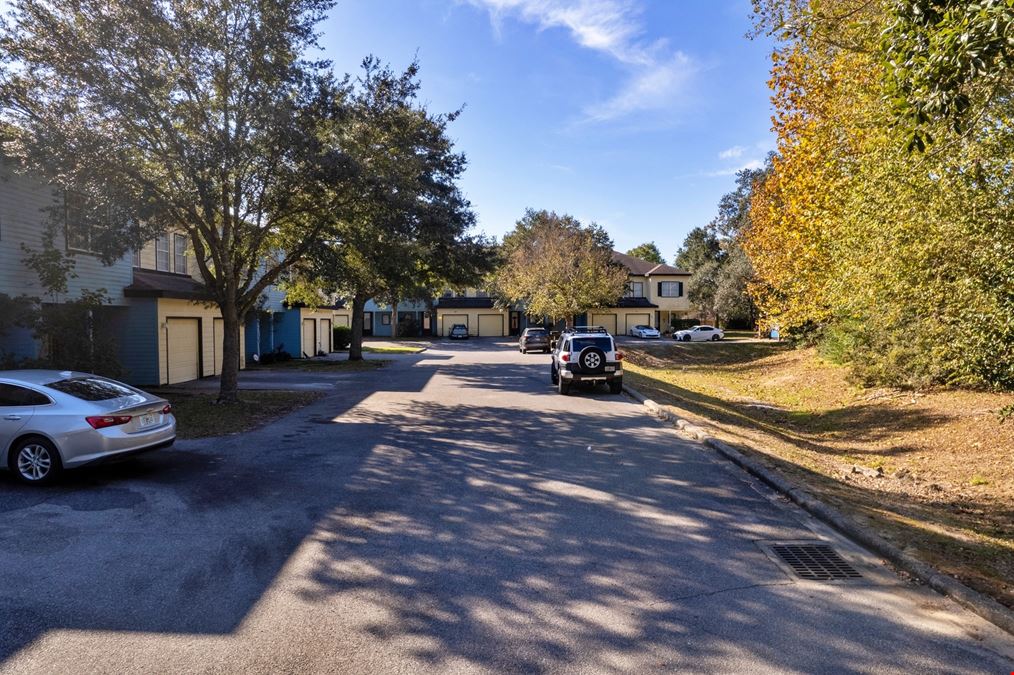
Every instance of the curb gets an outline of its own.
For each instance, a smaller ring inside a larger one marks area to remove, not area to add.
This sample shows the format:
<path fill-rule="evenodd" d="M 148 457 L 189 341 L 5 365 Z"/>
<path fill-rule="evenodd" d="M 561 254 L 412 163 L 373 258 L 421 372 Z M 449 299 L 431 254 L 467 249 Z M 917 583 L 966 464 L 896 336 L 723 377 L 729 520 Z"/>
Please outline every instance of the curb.
<path fill-rule="evenodd" d="M 819 500 L 774 470 L 747 456 L 728 444 L 712 437 L 705 428 L 695 425 L 669 412 L 631 387 L 624 385 L 624 390 L 631 398 L 640 403 L 654 416 L 670 423 L 684 433 L 698 440 L 780 492 L 811 514 L 914 576 L 939 593 L 952 599 L 962 606 L 1014 636 L 1014 611 L 912 556 L 879 535 L 864 528 L 836 509 Z"/>

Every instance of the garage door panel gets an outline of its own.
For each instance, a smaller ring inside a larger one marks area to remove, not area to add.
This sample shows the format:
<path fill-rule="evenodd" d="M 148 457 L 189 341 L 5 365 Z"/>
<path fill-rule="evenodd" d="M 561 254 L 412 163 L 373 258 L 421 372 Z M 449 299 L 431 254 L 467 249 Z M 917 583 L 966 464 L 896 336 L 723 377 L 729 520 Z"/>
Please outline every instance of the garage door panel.
<path fill-rule="evenodd" d="M 328 353 L 332 352 L 332 340 L 333 336 L 332 329 L 332 323 L 330 319 L 322 319 L 320 323 L 321 325 L 321 332 L 320 341 L 322 350 Z"/>
<path fill-rule="evenodd" d="M 502 337 L 504 334 L 504 323 L 502 315 L 478 315 L 478 336 L 485 337 Z"/>
<path fill-rule="evenodd" d="M 468 315 L 458 315 L 448 314 L 442 316 L 443 326 L 442 324 L 443 335 L 447 337 L 450 333 L 452 327 L 456 324 L 460 324 L 468 326 Z"/>
<path fill-rule="evenodd" d="M 312 357 L 316 355 L 316 345 L 317 341 L 316 336 L 316 319 L 304 319 L 303 322 L 301 353 L 307 357 Z"/>
<path fill-rule="evenodd" d="M 651 325 L 651 314 L 628 314 L 626 317 L 626 325 L 625 332 L 629 334 L 630 329 L 637 325 Z"/>
<path fill-rule="evenodd" d="M 591 319 L 591 325 L 596 326 L 601 326 L 607 329 L 611 334 L 615 335 L 617 326 L 617 316 L 614 314 L 592 314 Z"/>
<path fill-rule="evenodd" d="M 172 384 L 190 381 L 198 379 L 200 375 L 200 323 L 198 318 L 168 318 L 166 322 L 167 344 L 167 383 Z"/>
<path fill-rule="evenodd" d="M 222 371 L 224 348 L 224 320 L 221 318 L 213 318 L 213 352 L 212 375 L 219 375 Z"/>

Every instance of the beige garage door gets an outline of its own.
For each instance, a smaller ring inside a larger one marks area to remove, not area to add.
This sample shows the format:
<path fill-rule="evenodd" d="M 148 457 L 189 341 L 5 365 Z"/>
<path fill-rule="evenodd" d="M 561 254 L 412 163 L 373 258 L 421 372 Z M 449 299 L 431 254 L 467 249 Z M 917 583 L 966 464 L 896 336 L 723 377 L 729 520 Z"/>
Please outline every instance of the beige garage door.
<path fill-rule="evenodd" d="M 312 357 L 316 355 L 317 349 L 317 340 L 316 329 L 317 323 L 315 319 L 303 319 L 302 341 L 302 345 L 301 349 L 303 354 L 307 357 Z"/>
<path fill-rule="evenodd" d="M 212 371 L 215 376 L 222 372 L 223 357 L 224 351 L 224 320 L 221 318 L 213 318 L 213 366 Z"/>
<path fill-rule="evenodd" d="M 449 335 L 451 328 L 456 324 L 460 324 L 468 326 L 468 319 L 467 315 L 453 315 L 449 314 L 442 316 L 442 331 L 444 336 Z"/>
<path fill-rule="evenodd" d="M 617 318 L 615 314 L 592 314 L 590 324 L 594 326 L 601 326 L 606 328 L 611 334 L 615 335 L 617 326 Z"/>
<path fill-rule="evenodd" d="M 482 337 L 502 337 L 504 334 L 504 324 L 503 315 L 495 314 L 483 314 L 478 316 L 478 335 Z"/>
<path fill-rule="evenodd" d="M 625 332 L 629 334 L 630 329 L 637 325 L 646 325 L 651 326 L 651 314 L 628 314 L 626 317 L 626 328 Z"/>
<path fill-rule="evenodd" d="M 170 318 L 166 320 L 167 330 L 167 384 L 173 384 L 198 379 L 200 362 L 199 353 L 200 342 L 199 337 L 200 321 L 195 318 Z"/>
<path fill-rule="evenodd" d="M 333 351 L 332 346 L 332 340 L 333 336 L 332 329 L 332 323 L 330 319 L 321 319 L 321 347 L 325 352 L 329 353 Z"/>

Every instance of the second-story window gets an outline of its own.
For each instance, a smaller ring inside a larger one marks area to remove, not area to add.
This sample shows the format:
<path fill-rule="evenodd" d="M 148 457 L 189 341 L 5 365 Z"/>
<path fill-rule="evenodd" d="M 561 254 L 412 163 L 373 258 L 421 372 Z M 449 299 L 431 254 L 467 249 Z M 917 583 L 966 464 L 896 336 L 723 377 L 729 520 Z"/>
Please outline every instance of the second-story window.
<path fill-rule="evenodd" d="M 132 263 L 133 267 L 137 268 L 141 267 L 141 249 L 134 249 L 132 253 Z"/>
<path fill-rule="evenodd" d="M 476 292 L 476 297 L 479 298 L 488 298 L 489 296 L 488 292 L 485 290 L 481 289 L 477 289 Z"/>
<path fill-rule="evenodd" d="M 629 282 L 627 290 L 626 297 L 637 298 L 641 298 L 645 297 L 644 292 L 644 282 Z"/>
<path fill-rule="evenodd" d="M 86 216 L 86 206 L 84 198 L 81 194 L 68 191 L 65 195 L 65 229 L 66 245 L 68 249 L 80 251 L 91 251 L 91 226 Z"/>
<path fill-rule="evenodd" d="M 188 274 L 187 261 L 187 243 L 186 236 L 181 234 L 174 234 L 173 238 L 174 246 L 174 272 L 181 274 Z"/>
<path fill-rule="evenodd" d="M 157 237 L 155 242 L 156 260 L 156 269 L 160 271 L 169 271 L 170 262 L 169 249 L 169 238 L 168 234 L 162 234 Z"/>
<path fill-rule="evenodd" d="M 659 282 L 659 296 L 664 297 L 675 298 L 683 296 L 683 282 L 677 282 L 670 281 L 666 282 Z"/>

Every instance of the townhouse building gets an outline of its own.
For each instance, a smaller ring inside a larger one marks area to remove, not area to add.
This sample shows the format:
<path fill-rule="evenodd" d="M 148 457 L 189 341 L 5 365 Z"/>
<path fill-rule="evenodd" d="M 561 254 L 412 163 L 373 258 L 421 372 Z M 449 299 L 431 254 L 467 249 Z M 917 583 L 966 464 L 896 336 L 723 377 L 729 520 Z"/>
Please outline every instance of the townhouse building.
<path fill-rule="evenodd" d="M 168 385 L 220 374 L 223 366 L 223 321 L 217 307 L 211 302 L 192 258 L 188 237 L 180 232 L 168 232 L 111 264 L 105 264 L 90 249 L 90 233 L 80 220 L 80 212 L 65 194 L 37 180 L 12 172 L 10 166 L 0 164 L 0 292 L 12 297 L 29 296 L 54 305 L 78 298 L 84 290 L 103 290 L 108 300 L 95 317 L 114 338 L 126 381 L 140 385 Z M 350 314 L 340 303 L 311 308 L 288 303 L 279 287 L 269 287 L 257 309 L 249 313 L 241 330 L 240 368 L 260 354 L 284 350 L 297 358 L 332 351 L 332 327 L 350 324 Z M 25 264 L 26 250 L 42 250 L 47 225 L 55 215 L 57 224 L 53 244 L 74 255 L 75 267 L 66 292 L 56 296 L 46 293 L 35 272 Z M 27 328 L 18 328 L 3 337 L 0 352 L 15 359 L 35 359 L 45 356 L 46 345 Z"/>

